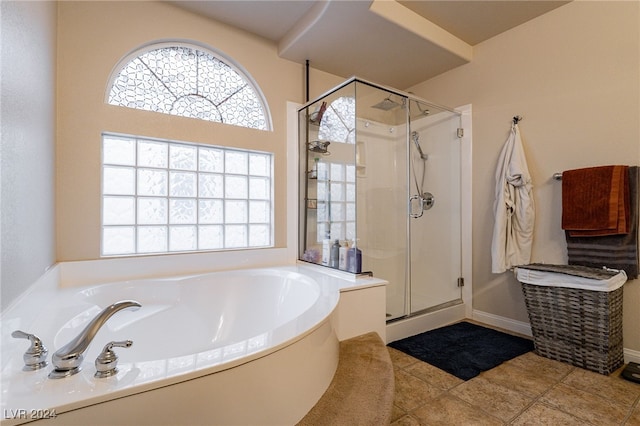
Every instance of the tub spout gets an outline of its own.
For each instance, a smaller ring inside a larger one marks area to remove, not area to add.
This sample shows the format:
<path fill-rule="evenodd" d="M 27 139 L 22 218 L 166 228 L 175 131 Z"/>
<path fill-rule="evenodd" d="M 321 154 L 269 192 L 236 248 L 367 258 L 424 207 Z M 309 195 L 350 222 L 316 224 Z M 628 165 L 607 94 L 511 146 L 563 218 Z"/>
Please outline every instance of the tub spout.
<path fill-rule="evenodd" d="M 55 368 L 49 373 L 49 378 L 62 378 L 70 376 L 80 371 L 82 362 L 84 357 L 84 353 L 97 333 L 107 320 L 118 311 L 129 308 L 136 310 L 140 308 L 141 304 L 135 301 L 128 300 L 117 302 L 107 307 L 94 318 L 84 329 L 80 334 L 70 342 L 56 351 L 52 357 L 52 362 Z"/>

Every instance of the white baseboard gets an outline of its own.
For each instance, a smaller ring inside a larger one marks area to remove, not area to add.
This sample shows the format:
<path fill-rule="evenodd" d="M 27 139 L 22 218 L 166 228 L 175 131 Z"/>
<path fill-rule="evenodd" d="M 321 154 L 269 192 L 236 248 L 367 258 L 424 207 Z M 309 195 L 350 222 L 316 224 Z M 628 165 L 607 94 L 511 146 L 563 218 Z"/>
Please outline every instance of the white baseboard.
<path fill-rule="evenodd" d="M 481 311 L 473 310 L 472 319 L 479 322 L 516 333 L 527 336 L 532 336 L 531 328 L 529 323 L 515 320 Z"/>
<path fill-rule="evenodd" d="M 625 363 L 631 362 L 640 363 L 640 351 L 636 351 L 631 349 L 624 348 L 624 357 Z"/>
<path fill-rule="evenodd" d="M 531 328 L 529 323 L 515 320 L 476 310 L 473 310 L 472 319 L 479 322 L 526 336 L 532 336 Z M 640 363 L 640 351 L 624 348 L 624 359 L 625 363 L 632 362 Z"/>

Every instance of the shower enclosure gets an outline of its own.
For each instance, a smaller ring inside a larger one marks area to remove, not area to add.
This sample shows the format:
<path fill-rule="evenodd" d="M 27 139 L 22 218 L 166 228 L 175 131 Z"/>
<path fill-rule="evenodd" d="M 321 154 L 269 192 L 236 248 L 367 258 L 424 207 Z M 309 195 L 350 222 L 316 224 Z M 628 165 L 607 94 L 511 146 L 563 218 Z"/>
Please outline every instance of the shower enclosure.
<path fill-rule="evenodd" d="M 461 151 L 460 144 L 461 114 L 451 109 L 430 103 L 403 92 L 387 88 L 356 78 L 352 78 L 299 110 L 300 169 L 299 256 L 301 260 L 355 273 L 370 273 L 389 282 L 387 289 L 387 320 L 391 321 L 461 303 Z"/>

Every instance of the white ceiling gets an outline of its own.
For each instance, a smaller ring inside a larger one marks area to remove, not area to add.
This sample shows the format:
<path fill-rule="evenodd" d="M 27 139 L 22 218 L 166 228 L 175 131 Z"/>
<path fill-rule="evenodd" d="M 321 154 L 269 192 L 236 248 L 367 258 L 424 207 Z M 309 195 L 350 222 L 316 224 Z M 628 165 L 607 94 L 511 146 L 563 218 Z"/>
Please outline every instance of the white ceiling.
<path fill-rule="evenodd" d="M 473 60 L 473 46 L 481 42 L 563 5 L 569 1 L 517 0 L 430 0 L 426 1 L 410 0 L 222 0 L 199 1 L 169 1 L 174 5 L 261 36 L 277 43 L 280 57 L 300 63 L 310 60 L 311 67 L 347 78 L 354 75 L 371 81 L 400 89 L 404 89 Z"/>

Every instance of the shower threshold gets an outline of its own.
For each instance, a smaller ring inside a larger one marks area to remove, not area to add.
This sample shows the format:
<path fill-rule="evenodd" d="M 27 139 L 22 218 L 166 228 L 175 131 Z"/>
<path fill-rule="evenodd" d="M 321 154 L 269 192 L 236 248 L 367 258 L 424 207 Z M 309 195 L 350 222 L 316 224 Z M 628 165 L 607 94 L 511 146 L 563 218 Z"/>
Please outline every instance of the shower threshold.
<path fill-rule="evenodd" d="M 404 320 L 422 315 L 431 313 L 454 306 L 463 304 L 463 300 L 460 298 L 431 307 L 427 308 L 402 316 L 386 320 L 386 324 L 390 324 L 394 322 Z M 389 317 L 393 315 L 388 313 L 385 316 Z"/>

